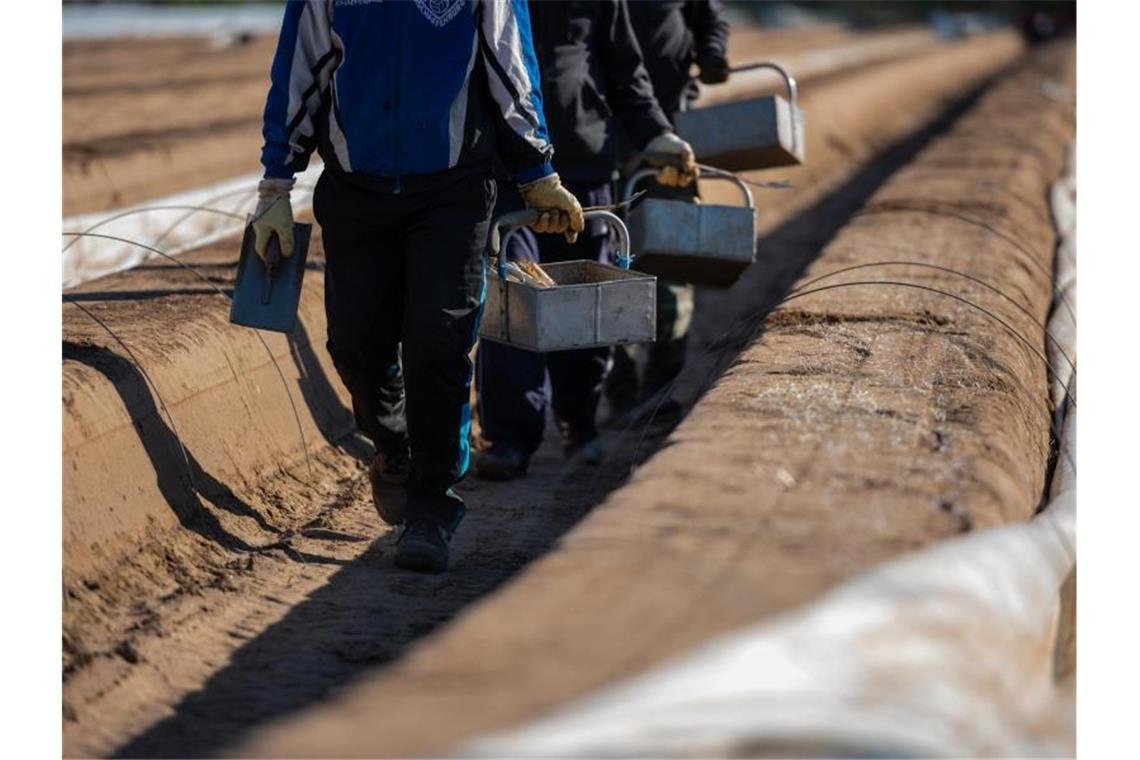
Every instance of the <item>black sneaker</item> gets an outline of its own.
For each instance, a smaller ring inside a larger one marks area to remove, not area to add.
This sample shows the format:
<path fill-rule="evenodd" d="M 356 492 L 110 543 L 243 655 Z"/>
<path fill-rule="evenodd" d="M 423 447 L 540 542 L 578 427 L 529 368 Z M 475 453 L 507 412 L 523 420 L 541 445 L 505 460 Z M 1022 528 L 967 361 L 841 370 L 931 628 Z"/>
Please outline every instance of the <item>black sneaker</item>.
<path fill-rule="evenodd" d="M 633 416 L 632 424 L 644 426 L 651 432 L 657 433 L 670 431 L 680 423 L 684 415 L 683 407 L 678 401 L 670 397 L 662 398 L 658 395 L 648 399 L 645 403 L 641 404 Z"/>
<path fill-rule="evenodd" d="M 636 408 L 636 398 L 624 395 L 607 395 L 608 411 L 601 423 L 602 428 L 613 429 L 624 427 L 628 425 L 632 414 Z"/>
<path fill-rule="evenodd" d="M 407 508 L 407 498 L 406 487 L 409 479 L 411 467 L 410 456 L 404 451 L 395 453 L 379 452 L 373 458 L 369 467 L 369 475 L 372 491 L 374 506 L 381 519 L 389 525 L 396 526 L 404 522 Z"/>
<path fill-rule="evenodd" d="M 475 469 L 478 476 L 484 479 L 495 481 L 505 481 L 517 478 L 526 474 L 529 463 L 529 457 L 524 452 L 509 444 L 500 442 L 494 442 L 477 457 Z"/>
<path fill-rule="evenodd" d="M 636 407 L 639 391 L 639 382 L 632 358 L 627 358 L 619 362 L 619 355 L 615 351 L 614 366 L 604 379 L 604 394 L 609 409 L 602 425 L 608 428 L 621 426 L 622 420 Z"/>
<path fill-rule="evenodd" d="M 416 509 L 414 515 L 408 519 L 407 525 L 398 540 L 394 563 L 400 568 L 416 572 L 439 573 L 447 569 L 449 561 L 449 543 L 465 511 L 462 501 L 453 492 L 449 491 L 447 497 L 449 501 L 458 501 L 458 514 L 451 520 L 446 522 L 439 519 L 431 508 Z"/>
<path fill-rule="evenodd" d="M 595 435 L 585 440 L 572 440 L 564 444 L 564 455 L 567 460 L 593 466 L 599 465 L 605 459 L 606 451 L 599 436 Z"/>

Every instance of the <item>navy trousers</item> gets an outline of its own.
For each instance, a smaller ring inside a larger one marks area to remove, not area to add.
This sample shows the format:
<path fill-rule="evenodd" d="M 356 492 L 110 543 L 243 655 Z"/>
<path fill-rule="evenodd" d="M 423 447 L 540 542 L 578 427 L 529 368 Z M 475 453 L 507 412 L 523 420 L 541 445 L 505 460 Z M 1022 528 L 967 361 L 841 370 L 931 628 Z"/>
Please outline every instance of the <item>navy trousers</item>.
<path fill-rule="evenodd" d="M 391 193 L 360 184 L 362 180 L 326 169 L 317 183 L 313 204 L 315 217 L 321 226 L 325 253 L 325 304 L 328 326 L 328 351 L 351 397 L 357 425 L 381 450 L 408 447 L 412 465 L 409 489 L 409 509 L 459 509 L 446 495 L 450 486 L 465 475 L 469 458 L 469 390 L 473 370 L 467 355 L 475 341 L 484 298 L 484 253 L 496 188 L 495 181 L 480 174 L 465 175 L 428 190 Z"/>
<path fill-rule="evenodd" d="M 490 441 L 507 443 L 530 455 L 542 442 L 547 407 L 551 406 L 565 441 L 571 444 L 587 441 L 597 435 L 596 415 L 610 352 L 608 348 L 586 349 L 540 354 L 485 340 L 480 342 L 477 358 L 476 380 L 479 418 L 483 436 Z M 562 235 L 536 234 L 528 229 L 521 230 L 512 237 L 505 253 L 510 260 L 532 260 L 544 263 L 586 259 L 610 263 L 617 250 L 606 220 L 588 220 L 584 232 L 574 244 L 568 244 Z M 567 182 L 567 186 L 584 207 L 612 203 L 611 184 Z M 514 210 L 522 203 L 512 198 L 498 204 L 495 215 Z"/>

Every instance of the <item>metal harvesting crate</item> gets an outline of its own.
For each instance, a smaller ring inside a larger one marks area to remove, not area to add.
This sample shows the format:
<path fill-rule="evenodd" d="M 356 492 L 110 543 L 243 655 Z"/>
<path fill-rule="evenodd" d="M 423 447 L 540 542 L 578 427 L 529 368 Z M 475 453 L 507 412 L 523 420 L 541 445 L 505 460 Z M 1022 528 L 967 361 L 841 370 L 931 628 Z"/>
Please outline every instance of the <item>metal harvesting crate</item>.
<path fill-rule="evenodd" d="M 631 260 L 628 231 L 621 219 L 609 211 L 587 211 L 586 218 L 601 217 L 609 220 L 619 239 L 619 267 L 586 260 L 544 264 L 543 268 L 557 284 L 553 287 L 540 288 L 506 279 L 505 245 L 515 229 L 537 221 L 537 213 L 528 210 L 505 215 L 493 221 L 490 239 L 491 254 L 498 259 L 497 276 L 490 278 L 479 334 L 483 338 L 531 351 L 546 352 L 655 341 L 656 318 L 656 277 L 627 270 Z M 509 228 L 500 244 L 499 227 Z"/>
<path fill-rule="evenodd" d="M 669 280 L 718 287 L 730 287 L 756 258 L 756 224 L 753 197 L 746 184 L 730 173 L 701 165 L 701 176 L 734 182 L 741 191 L 746 205 L 734 206 L 691 203 L 687 201 L 647 198 L 630 210 L 627 216 L 632 243 L 639 252 L 637 269 Z M 637 183 L 655 173 L 651 168 L 635 172 L 625 184 L 625 198 L 630 198 Z"/>
<path fill-rule="evenodd" d="M 678 134 L 690 143 L 696 155 L 704 162 L 729 171 L 743 171 L 802 164 L 805 158 L 804 117 L 798 105 L 798 89 L 794 78 L 778 64 L 762 62 L 731 69 L 734 73 L 763 68 L 774 69 L 784 78 L 789 98 L 773 95 L 706 107 L 680 113 L 676 120 Z"/>

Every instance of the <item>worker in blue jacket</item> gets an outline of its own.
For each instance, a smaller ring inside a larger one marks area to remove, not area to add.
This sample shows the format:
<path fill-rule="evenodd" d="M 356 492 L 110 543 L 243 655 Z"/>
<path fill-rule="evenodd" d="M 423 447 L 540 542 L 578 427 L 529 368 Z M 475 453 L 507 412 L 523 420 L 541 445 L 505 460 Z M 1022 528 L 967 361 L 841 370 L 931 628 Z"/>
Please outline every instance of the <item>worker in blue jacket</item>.
<path fill-rule="evenodd" d="M 485 292 L 484 251 L 497 191 L 491 167 L 494 159 L 507 167 L 526 206 L 541 211 L 534 230 L 574 236 L 583 230 L 582 208 L 554 171 L 527 5 L 521 0 L 416 0 L 412 2 L 363 2 L 359 0 L 289 1 L 286 6 L 264 114 L 261 196 L 252 220 L 258 253 L 264 257 L 271 236 L 278 237 L 284 256 L 293 253 L 292 212 L 289 197 L 295 173 L 305 168 L 314 149 L 326 162 L 312 199 L 325 250 L 325 303 L 330 357 L 351 395 L 356 424 L 377 448 L 369 469 L 376 508 L 385 522 L 404 525 L 394 560 L 400 567 L 437 572 L 447 567 L 450 540 L 464 513 L 464 503 L 452 487 L 468 470 L 470 352 L 476 337 Z"/>
<path fill-rule="evenodd" d="M 657 181 L 675 187 L 694 183 L 697 167 L 691 147 L 677 136 L 657 100 L 633 30 L 625 0 L 597 0 L 590 2 L 545 2 L 533 0 L 529 4 L 546 110 L 557 155 L 554 163 L 576 196 L 589 206 L 612 204 L 612 180 L 618 164 L 618 136 L 625 135 L 636 148 L 668 156 Z M 486 479 L 507 480 L 523 475 L 542 440 L 547 406 L 553 409 L 566 458 L 596 465 L 604 454 L 595 422 L 610 351 L 607 347 L 538 354 L 484 340 L 480 345 L 478 361 L 479 422 L 488 446 L 479 454 L 475 472 Z M 505 254 L 509 258 L 555 262 L 578 259 L 610 261 L 615 241 L 605 220 L 591 220 L 575 243 L 552 235 L 538 238 L 524 231 L 514 236 Z M 511 210 L 511 198 L 501 199 L 499 212 Z"/>

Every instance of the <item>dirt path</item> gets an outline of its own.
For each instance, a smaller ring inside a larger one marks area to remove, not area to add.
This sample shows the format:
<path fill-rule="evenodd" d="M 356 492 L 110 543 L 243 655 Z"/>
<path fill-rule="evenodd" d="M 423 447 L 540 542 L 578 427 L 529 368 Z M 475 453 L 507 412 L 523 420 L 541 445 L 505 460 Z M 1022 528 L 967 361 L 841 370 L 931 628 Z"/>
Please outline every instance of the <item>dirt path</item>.
<path fill-rule="evenodd" d="M 392 536 L 381 531 L 363 490 L 359 445 L 348 439 L 319 453 L 310 484 L 297 460 L 267 478 L 219 478 L 239 452 L 216 448 L 210 433 L 230 426 L 213 417 L 183 414 L 178 407 L 179 423 L 191 416 L 193 430 L 179 432 L 212 496 L 192 513 L 215 520 L 213 527 L 192 519 L 180 530 L 157 533 L 150 547 L 99 574 L 73 578 L 65 605 L 65 743 L 67 754 L 211 755 L 265 721 L 291 713 L 356 680 L 370 666 L 399 660 L 406 648 L 548 551 L 589 508 L 625 479 L 633 456 L 645 457 L 659 442 L 659 435 L 610 435 L 614 453 L 604 468 L 588 473 L 565 468 L 550 441 L 533 463 L 531 477 L 519 483 L 491 486 L 472 480 L 462 486 L 471 511 L 457 539 L 455 571 L 440 579 L 397 574 L 389 564 Z M 759 265 L 750 277 L 775 289 L 785 287 L 834 232 L 915 145 L 905 145 L 881 163 L 867 163 L 1016 54 L 1016 43 L 1002 38 L 976 41 L 918 64 L 886 66 L 826 85 L 804 102 L 811 122 L 822 127 L 811 135 L 814 164 L 797 177 L 797 187 L 762 212 L 764 250 L 786 252 Z M 144 353 L 144 368 L 182 350 L 209 351 L 208 322 L 225 323 L 221 299 L 175 265 L 159 263 L 91 283 L 72 295 Z M 118 347 L 75 304 L 65 305 L 65 379 L 80 373 L 79 389 L 109 382 L 117 396 L 153 428 L 163 419 L 159 403 Z M 187 255 L 223 287 L 232 275 L 232 243 Z M 736 351 L 734 343 L 716 341 L 687 375 L 693 394 L 716 357 Z M 178 462 L 171 431 L 156 431 L 155 461 Z M 331 383 L 327 373 L 300 359 L 309 371 L 300 388 Z M 715 295 L 705 294 L 702 320 L 722 320 Z M 499 715 L 493 697 L 467 728 Z M 416 747 L 420 739 L 412 729 L 391 746 Z M 319 269 L 309 279 L 319 287 Z"/>

